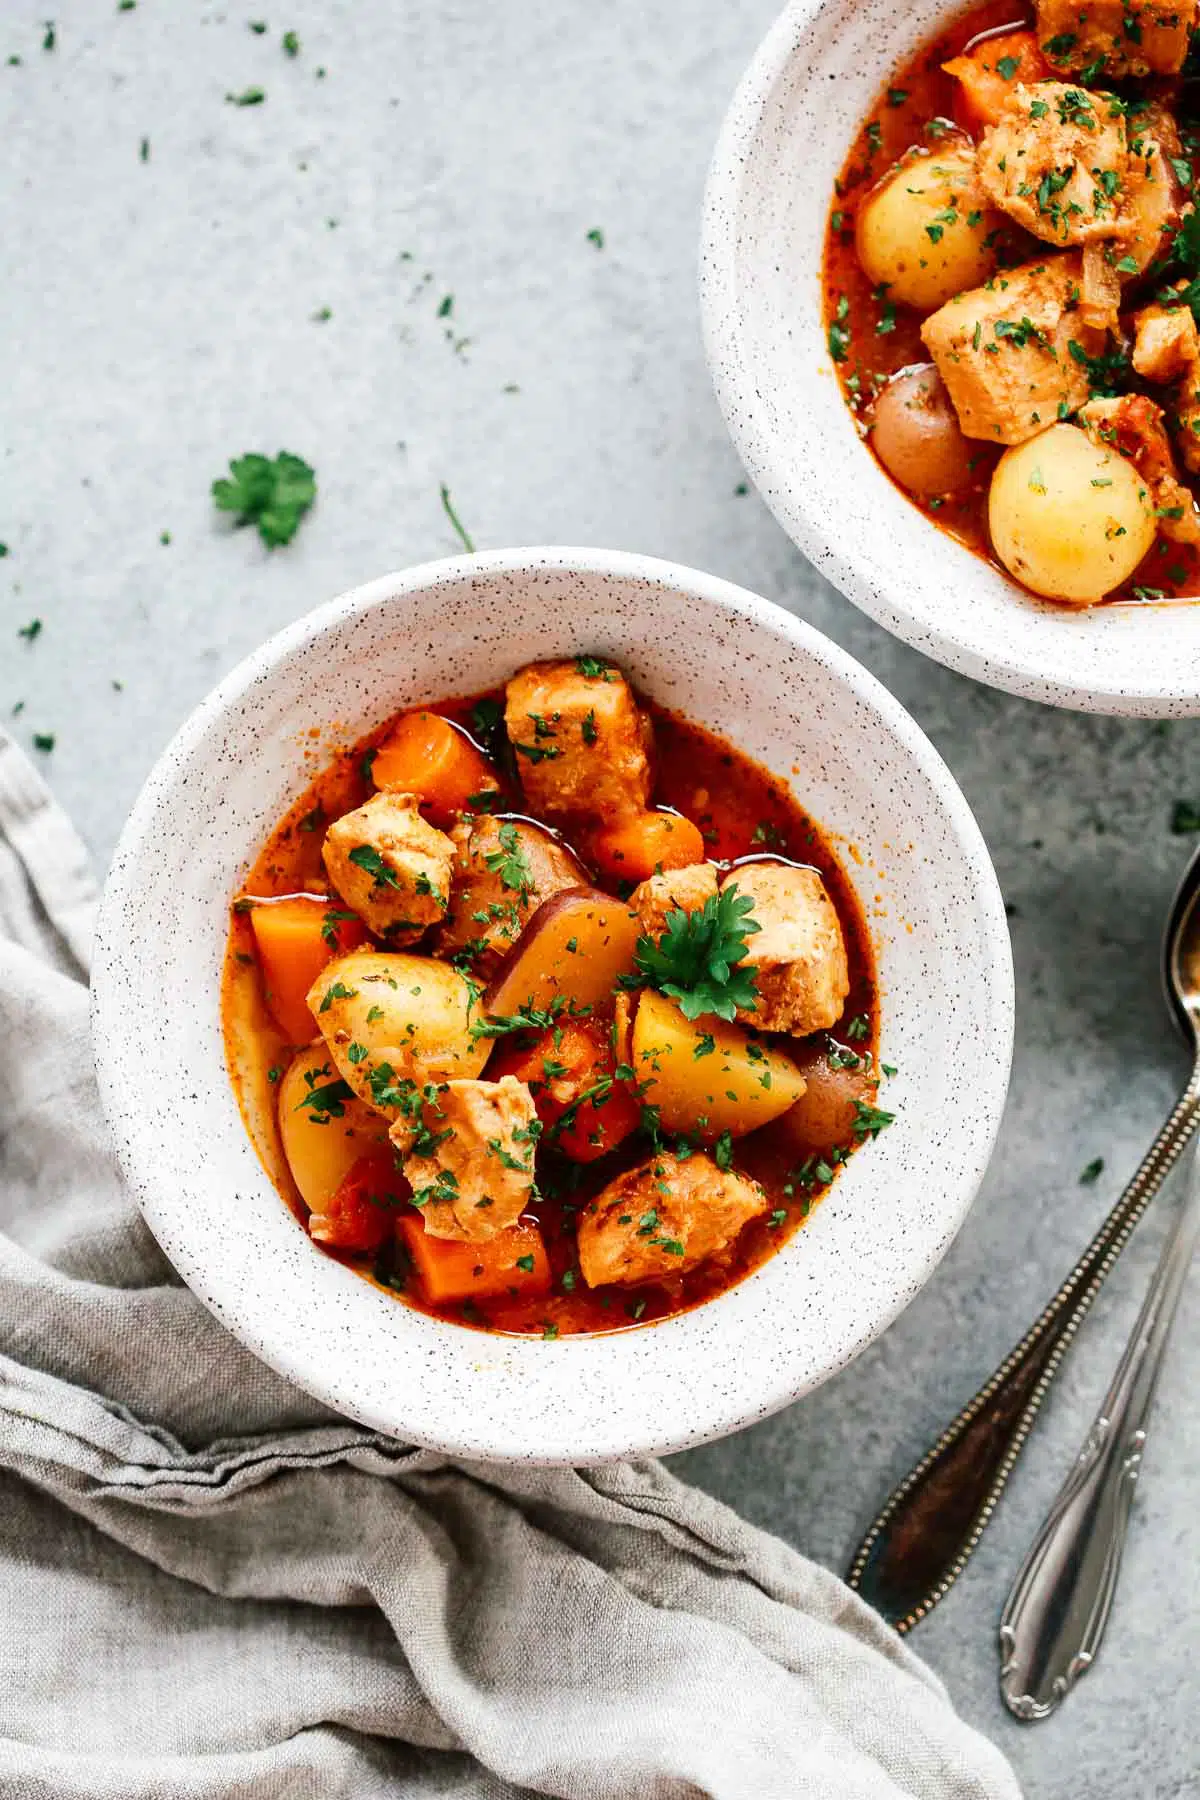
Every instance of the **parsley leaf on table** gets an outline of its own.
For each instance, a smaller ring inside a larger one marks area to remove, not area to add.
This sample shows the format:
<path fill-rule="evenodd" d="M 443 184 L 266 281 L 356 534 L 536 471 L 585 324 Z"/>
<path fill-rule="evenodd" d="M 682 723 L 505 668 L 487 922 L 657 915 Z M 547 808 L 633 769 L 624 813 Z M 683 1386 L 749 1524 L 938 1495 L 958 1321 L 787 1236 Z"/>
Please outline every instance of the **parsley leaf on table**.
<path fill-rule="evenodd" d="M 231 478 L 219 478 L 212 483 L 212 496 L 218 509 L 238 514 L 237 525 L 255 524 L 264 543 L 271 548 L 289 543 L 316 496 L 316 481 L 313 469 L 299 457 L 281 450 L 274 459 L 252 452 L 230 461 Z"/>
<path fill-rule="evenodd" d="M 735 883 L 707 900 L 702 908 L 690 913 L 677 906 L 667 912 L 663 934 L 657 942 L 647 936 L 639 938 L 635 953 L 636 968 L 648 983 L 677 1000 L 685 1017 L 692 1020 L 705 1013 L 730 1021 L 739 1008 L 753 1010 L 758 1004 L 753 970 L 738 966 L 745 955 L 747 937 L 761 930 L 752 917 L 753 898 L 739 894 Z"/>

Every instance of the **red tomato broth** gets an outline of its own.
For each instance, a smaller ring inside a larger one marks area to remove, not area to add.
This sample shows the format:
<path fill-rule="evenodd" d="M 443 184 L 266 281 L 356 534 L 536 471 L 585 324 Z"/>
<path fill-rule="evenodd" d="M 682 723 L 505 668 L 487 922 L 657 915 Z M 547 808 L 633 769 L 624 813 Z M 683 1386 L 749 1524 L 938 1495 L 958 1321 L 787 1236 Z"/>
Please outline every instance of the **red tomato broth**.
<path fill-rule="evenodd" d="M 839 386 L 866 445 L 871 446 L 869 411 L 874 394 L 888 378 L 913 365 L 929 365 L 931 358 L 920 336 L 922 313 L 899 302 L 891 307 L 860 266 L 855 249 L 855 222 L 859 205 L 908 149 L 966 135 L 959 82 L 940 66 L 991 34 L 1032 28 L 1033 14 L 1008 0 L 988 0 L 961 13 L 890 76 L 856 136 L 838 174 L 826 231 L 822 277 L 825 331 L 839 324 L 847 333 L 845 360 L 834 360 Z M 987 485 L 1002 448 L 980 439 L 977 485 L 959 494 L 927 500 L 900 485 L 877 457 L 877 464 L 903 497 L 938 527 L 991 565 L 1008 581 L 1013 580 L 992 551 L 987 521 Z M 1200 596 L 1200 548 L 1159 537 L 1132 576 L 1098 604 L 1146 606 L 1161 601 L 1192 601 Z M 997 242 L 1000 266 L 1044 256 L 1048 247 L 1012 225 Z M 1152 291 L 1136 281 L 1128 311 L 1152 298 Z M 849 312 L 839 321 L 837 308 L 844 296 Z M 1041 605 L 1066 604 L 1026 594 Z M 1155 89 L 1154 81 L 1138 83 L 1139 91 Z M 1130 391 L 1142 391 L 1135 377 Z"/>
<path fill-rule="evenodd" d="M 737 1283 L 769 1257 L 802 1224 L 828 1183 L 789 1181 L 799 1159 L 776 1121 L 734 1145 L 734 1167 L 764 1184 L 772 1210 L 749 1223 L 733 1245 L 697 1268 L 664 1283 L 590 1290 L 579 1275 L 574 1225 L 581 1208 L 621 1171 L 647 1159 L 652 1147 L 642 1131 L 589 1164 L 570 1161 L 543 1141 L 537 1155 L 539 1198 L 521 1217 L 541 1230 L 553 1275 L 548 1297 L 508 1295 L 474 1304 L 437 1306 L 424 1297 L 399 1234 L 380 1256 L 358 1256 L 322 1244 L 322 1250 L 419 1311 L 447 1321 L 511 1334 L 551 1336 L 629 1328 L 691 1309 Z M 727 863 L 765 854 L 818 868 L 842 923 L 852 985 L 836 1040 L 852 1018 L 865 1020 L 853 1048 L 874 1055 L 877 1039 L 876 977 L 870 939 L 860 904 L 831 844 L 779 780 L 714 734 L 638 696 L 653 718 L 658 756 L 653 804 L 673 808 L 700 827 L 710 859 Z M 275 1115 L 275 1086 L 292 1052 L 267 1012 L 248 914 L 234 902 L 223 982 L 223 1021 L 228 1064 L 244 1121 L 265 1167 L 302 1226 L 309 1215 L 286 1170 Z M 320 855 L 324 829 L 331 820 L 361 804 L 374 791 L 363 760 L 396 722 L 390 720 L 355 745 L 339 749 L 279 822 L 251 867 L 241 894 L 262 897 L 329 890 Z M 445 701 L 424 708 L 469 729 L 472 709 L 481 700 L 503 700 L 502 689 L 489 694 Z M 502 763 L 497 810 L 536 819 Z M 619 884 L 598 875 L 596 885 L 614 894 Z M 582 833 L 574 846 L 588 863 Z"/>

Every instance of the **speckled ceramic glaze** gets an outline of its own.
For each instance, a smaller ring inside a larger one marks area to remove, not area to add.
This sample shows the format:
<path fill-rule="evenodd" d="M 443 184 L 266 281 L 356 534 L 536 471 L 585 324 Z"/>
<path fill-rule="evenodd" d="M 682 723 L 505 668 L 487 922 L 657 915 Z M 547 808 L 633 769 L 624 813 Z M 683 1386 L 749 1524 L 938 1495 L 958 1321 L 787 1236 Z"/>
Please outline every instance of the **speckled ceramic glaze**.
<path fill-rule="evenodd" d="M 970 1205 L 993 1144 L 1005 1096 L 1012 1040 L 1012 967 L 1001 896 L 979 831 L 949 772 L 916 725 L 876 681 L 831 643 L 760 598 L 714 578 L 636 556 L 585 550 L 523 550 L 446 561 L 378 580 L 309 615 L 242 664 L 186 723 L 151 775 L 120 842 L 104 897 L 94 980 L 94 1021 L 101 1092 L 123 1167 L 164 1250 L 204 1302 L 258 1355 L 335 1408 L 400 1437 L 469 1457 L 584 1462 L 684 1446 L 753 1421 L 821 1382 L 883 1329 L 930 1275 Z M 609 654 L 655 699 L 707 723 L 790 781 L 804 805 L 840 839 L 874 935 L 882 980 L 882 1054 L 901 1069 L 887 1091 L 899 1121 L 856 1155 L 804 1230 L 744 1283 L 693 1312 L 644 1329 L 554 1342 L 504 1338 L 436 1321 L 381 1293 L 314 1247 L 266 1177 L 248 1138 L 225 1070 L 218 993 L 229 902 L 266 832 L 307 781 L 306 734 L 331 722 L 352 739 L 402 707 L 491 685 L 530 659 L 587 650 Z"/>
<path fill-rule="evenodd" d="M 859 125 L 888 77 L 941 23 L 961 11 L 961 0 L 796 0 L 773 26 L 736 93 L 718 141 L 706 197 L 701 257 L 702 306 L 709 360 L 725 418 L 750 475 L 793 540 L 847 596 L 897 636 L 949 666 L 1012 693 L 1079 709 L 1147 716 L 1180 716 L 1200 713 L 1200 602 L 1160 606 L 1134 603 L 1076 611 L 1039 602 L 940 531 L 888 481 L 858 436 L 829 358 L 821 312 L 821 272 L 825 224 L 834 180 Z"/>

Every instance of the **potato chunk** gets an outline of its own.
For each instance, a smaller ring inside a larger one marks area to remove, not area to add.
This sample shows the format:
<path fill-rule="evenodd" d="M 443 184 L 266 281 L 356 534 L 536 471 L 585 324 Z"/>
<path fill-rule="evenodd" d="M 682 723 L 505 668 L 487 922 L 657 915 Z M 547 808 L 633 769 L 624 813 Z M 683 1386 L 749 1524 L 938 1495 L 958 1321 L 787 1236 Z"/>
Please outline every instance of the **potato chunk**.
<path fill-rule="evenodd" d="M 706 1014 L 690 1022 L 672 999 L 649 988 L 641 993 L 630 1037 L 630 1061 L 644 1101 L 657 1110 L 663 1129 L 711 1141 L 726 1132 L 735 1137 L 747 1134 L 784 1113 L 804 1092 L 804 1079 L 788 1057 L 761 1042 L 742 1027 Z"/>
<path fill-rule="evenodd" d="M 1096 445 L 1112 448 L 1129 461 L 1145 483 L 1161 535 L 1175 542 L 1200 543 L 1200 514 L 1189 490 L 1180 483 L 1165 428 L 1162 408 L 1146 396 L 1132 395 L 1094 399 L 1081 409 L 1078 420 Z"/>
<path fill-rule="evenodd" d="M 309 1211 L 321 1213 L 357 1162 L 387 1144 L 388 1122 L 359 1098 L 346 1098 L 339 1072 L 322 1041 L 298 1051 L 280 1082 L 278 1092 L 278 1126 L 284 1154 L 296 1188 Z"/>
<path fill-rule="evenodd" d="M 987 209 L 976 178 L 975 155 L 969 143 L 910 153 L 873 188 L 860 209 L 856 229 L 856 250 L 860 264 L 871 281 L 886 288 L 888 298 L 926 311 L 943 303 L 951 295 L 984 280 L 995 266 L 994 231 L 999 220 Z"/>
<path fill-rule="evenodd" d="M 446 913 L 454 854 L 450 839 L 422 818 L 417 797 L 404 793 L 378 793 L 363 805 L 333 822 L 326 835 L 321 851 L 329 879 L 348 907 L 356 911 L 374 933 L 399 946 L 415 942 L 430 925 L 440 921 Z"/>
<path fill-rule="evenodd" d="M 557 893 L 580 886 L 586 879 L 574 855 L 543 828 L 524 820 L 508 820 L 488 816 L 462 818 L 451 833 L 455 855 L 449 910 L 434 943 L 435 954 L 469 968 L 474 979 L 487 981 L 519 938 L 542 903 Z"/>
<path fill-rule="evenodd" d="M 728 1246 L 750 1219 L 761 1214 L 770 1203 L 759 1184 L 731 1171 L 722 1171 L 707 1155 L 696 1153 L 683 1160 L 662 1152 L 645 1163 L 615 1178 L 586 1209 L 577 1229 L 581 1274 L 590 1287 L 662 1280 L 687 1272 Z"/>
<path fill-rule="evenodd" d="M 636 914 L 642 934 L 657 939 L 664 931 L 667 914 L 677 908 L 689 913 L 700 910 L 709 899 L 716 896 L 718 888 L 716 867 L 711 863 L 705 862 L 651 876 L 639 884 L 630 897 L 630 905 Z"/>
<path fill-rule="evenodd" d="M 1154 542 L 1156 526 L 1146 484 L 1115 450 L 1097 445 L 1081 426 L 1056 423 L 1037 438 L 1006 451 L 994 472 L 989 493 L 989 530 L 996 555 L 1013 576 L 1037 594 L 1075 604 L 1090 605 L 1127 580 Z"/>
<path fill-rule="evenodd" d="M 458 1241 L 487 1242 L 516 1222 L 533 1195 L 535 1144 L 540 1129 L 529 1087 L 509 1075 L 496 1082 L 458 1078 L 431 1088 L 394 1121 L 390 1134 L 429 1235 Z"/>
<path fill-rule="evenodd" d="M 1100 71 L 1114 78 L 1142 78 L 1150 74 L 1172 74 L 1180 70 L 1186 56 L 1189 32 L 1195 20 L 1196 0 L 1089 0 L 1085 8 L 1076 0 L 1035 0 L 1037 33 L 1041 49 L 1055 70 L 1072 73 Z"/>
<path fill-rule="evenodd" d="M 1079 312 L 1082 270 L 1078 254 L 1065 254 L 1008 270 L 986 286 L 955 297 L 925 321 L 920 329 L 967 435 L 1005 444 L 1019 444 L 1055 421 L 1062 409 L 1073 413 L 1090 394 L 1085 358 L 1102 353 L 1106 334 L 1085 323 Z"/>
<path fill-rule="evenodd" d="M 531 664 L 507 683 L 505 725 L 515 752 L 524 793 L 534 811 L 556 816 L 617 822 L 647 810 L 651 787 L 652 728 L 621 671 L 592 657 L 573 660 Z"/>
<path fill-rule="evenodd" d="M 754 969 L 758 992 L 757 1009 L 740 1011 L 738 1016 L 761 1029 L 805 1036 L 833 1025 L 842 1014 L 850 986 L 845 944 L 837 912 L 816 869 L 757 861 L 734 868 L 722 883 L 722 891 L 733 886 L 754 901 L 753 918 L 760 930 L 748 939 L 744 961 Z"/>
<path fill-rule="evenodd" d="M 977 175 L 982 190 L 992 202 L 1032 235 L 1060 247 L 1122 235 L 1128 162 L 1124 109 L 1107 96 L 1057 82 L 1017 85 L 1009 96 L 999 123 L 985 130 L 977 152 Z"/>
<path fill-rule="evenodd" d="M 357 1095 L 381 1113 L 399 1111 L 405 1086 L 479 1074 L 490 1051 L 490 1040 L 471 1033 L 473 996 L 465 977 L 447 964 L 428 957 L 361 951 L 337 959 L 324 969 L 308 994 L 308 1002 L 338 1070 Z"/>
<path fill-rule="evenodd" d="M 1173 381 L 1193 370 L 1200 360 L 1200 338 L 1190 306 L 1180 306 L 1171 308 L 1152 303 L 1134 315 L 1135 341 L 1132 357 L 1134 369 L 1147 380 L 1162 383 Z"/>

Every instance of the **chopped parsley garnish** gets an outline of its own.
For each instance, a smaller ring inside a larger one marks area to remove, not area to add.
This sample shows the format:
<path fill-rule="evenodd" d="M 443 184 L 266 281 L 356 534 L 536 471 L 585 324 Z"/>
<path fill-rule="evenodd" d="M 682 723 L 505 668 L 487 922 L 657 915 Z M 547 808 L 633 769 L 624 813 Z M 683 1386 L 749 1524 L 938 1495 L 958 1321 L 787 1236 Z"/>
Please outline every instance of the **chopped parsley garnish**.
<path fill-rule="evenodd" d="M 909 97 L 908 91 L 897 88 L 889 88 L 887 92 L 888 103 L 892 108 L 897 108 L 903 105 Z"/>
<path fill-rule="evenodd" d="M 860 1100 L 855 1100 L 855 1116 L 852 1129 L 856 1138 L 874 1137 L 894 1121 L 895 1115 Z"/>
<path fill-rule="evenodd" d="M 535 1265 L 535 1260 L 533 1254 L 527 1254 L 518 1257 L 515 1261 L 515 1267 L 527 1273 L 532 1273 Z"/>
<path fill-rule="evenodd" d="M 590 746 L 594 745 L 599 737 L 594 708 L 589 710 L 581 723 L 581 735 L 584 743 Z"/>
<path fill-rule="evenodd" d="M 995 66 L 997 71 L 1005 81 L 1011 81 L 1016 74 L 1020 66 L 1020 57 L 1006 56 L 998 60 Z"/>
<path fill-rule="evenodd" d="M 322 938 L 328 945 L 336 947 L 339 941 L 338 926 L 340 922 L 353 920 L 358 917 L 353 911 L 331 908 L 324 913 L 321 931 Z"/>
<path fill-rule="evenodd" d="M 732 1166 L 733 1146 L 732 1133 L 727 1130 L 720 1134 L 714 1145 L 713 1152 L 713 1158 L 718 1168 L 727 1172 Z"/>
<path fill-rule="evenodd" d="M 604 248 L 605 240 L 603 231 L 599 228 L 590 228 L 585 235 L 585 239 L 594 246 L 598 251 Z"/>
<path fill-rule="evenodd" d="M 248 107 L 262 104 L 266 97 L 265 90 L 258 86 L 249 86 L 237 94 L 231 93 L 225 94 L 226 102 L 239 107 Z"/>
<path fill-rule="evenodd" d="M 53 733 L 35 733 L 33 737 L 34 748 L 48 754 L 54 750 L 57 739 Z"/>
<path fill-rule="evenodd" d="M 400 880 L 392 869 L 385 863 L 378 850 L 367 844 L 354 846 L 348 854 L 348 861 L 372 875 L 375 888 L 386 886 L 398 889 L 401 885 Z"/>
<path fill-rule="evenodd" d="M 288 30 L 283 33 L 282 40 L 282 47 L 287 56 L 295 58 L 299 53 L 302 46 L 296 30 Z"/>
<path fill-rule="evenodd" d="M 742 965 L 748 937 L 761 930 L 752 917 L 753 898 L 739 893 L 735 882 L 690 913 L 675 905 L 666 915 L 663 933 L 659 941 L 640 936 L 635 951 L 635 966 L 645 981 L 676 1000 L 688 1020 L 710 1013 L 731 1021 L 739 1009 L 752 1010 L 758 1006 L 754 971 Z"/>
<path fill-rule="evenodd" d="M 314 470 L 299 457 L 281 450 L 274 459 L 252 452 L 230 461 L 231 478 L 219 478 L 212 483 L 212 496 L 218 509 L 236 514 L 236 525 L 254 524 L 268 549 L 288 544 L 317 496 Z"/>
<path fill-rule="evenodd" d="M 525 851 L 521 843 L 516 826 L 510 822 L 498 827 L 499 849 L 485 854 L 484 861 L 488 870 L 500 875 L 502 887 L 526 897 L 533 889 L 532 871 Z"/>
<path fill-rule="evenodd" d="M 302 1101 L 297 1104 L 296 1111 L 308 1109 L 315 1123 L 327 1123 L 330 1119 L 344 1117 L 345 1102 L 353 1099 L 353 1092 L 348 1083 L 340 1079 L 320 1086 L 312 1086 Z"/>
<path fill-rule="evenodd" d="M 17 635 L 21 638 L 30 643 L 34 642 L 40 635 L 43 629 L 43 621 L 39 618 L 34 618 L 25 626 L 18 628 Z"/>
<path fill-rule="evenodd" d="M 1103 1157 L 1096 1157 L 1088 1163 L 1080 1173 L 1079 1179 L 1080 1185 L 1092 1185 L 1097 1181 L 1105 1166 Z"/>
<path fill-rule="evenodd" d="M 1187 835 L 1200 832 L 1200 804 L 1184 799 L 1177 799 L 1173 806 L 1170 829 L 1174 835 Z"/>
<path fill-rule="evenodd" d="M 526 757 L 533 764 L 537 764 L 543 761 L 557 758 L 560 752 L 558 747 L 524 743 L 517 741 L 513 741 L 513 748 L 515 752 Z"/>
<path fill-rule="evenodd" d="M 605 659 L 582 654 L 574 659 L 574 665 L 578 673 L 587 679 L 600 679 L 610 683 L 613 679 L 612 665 Z"/>
<path fill-rule="evenodd" d="M 356 998 L 357 990 L 348 987 L 338 979 L 334 981 L 324 995 L 319 1008 L 319 1013 L 324 1013 L 331 1009 L 334 1000 Z"/>
<path fill-rule="evenodd" d="M 853 1041 L 860 1041 L 869 1035 L 869 1017 L 865 1014 L 859 1014 L 850 1020 L 846 1027 L 846 1037 Z"/>
<path fill-rule="evenodd" d="M 847 358 L 850 339 L 850 329 L 847 322 L 849 311 L 849 300 L 844 293 L 839 297 L 835 310 L 835 318 L 828 331 L 828 345 L 831 356 L 835 362 L 844 362 Z"/>

